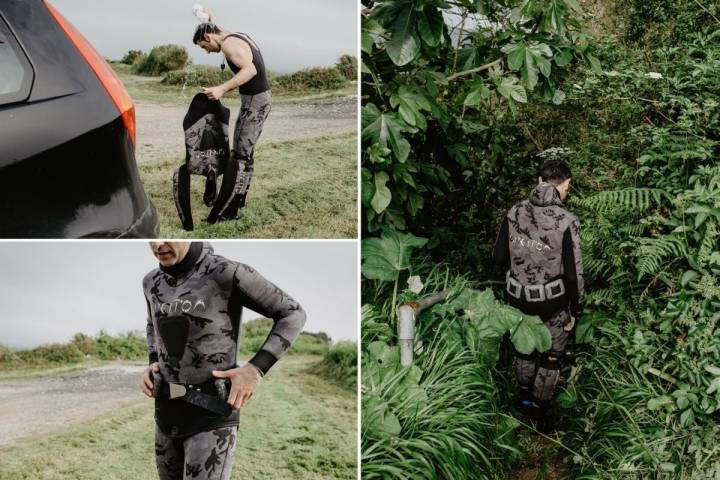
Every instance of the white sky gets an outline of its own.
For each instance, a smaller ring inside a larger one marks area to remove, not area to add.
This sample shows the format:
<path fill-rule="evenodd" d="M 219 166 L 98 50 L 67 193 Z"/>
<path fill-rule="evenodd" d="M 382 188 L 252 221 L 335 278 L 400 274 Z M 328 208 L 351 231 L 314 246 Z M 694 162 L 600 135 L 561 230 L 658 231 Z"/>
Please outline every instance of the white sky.
<path fill-rule="evenodd" d="M 119 59 L 130 49 L 148 51 L 154 46 L 164 44 L 179 44 L 185 46 L 196 64 L 221 65 L 220 54 L 209 54 L 192 44 L 192 36 L 199 21 L 192 12 L 193 5 L 198 2 L 212 11 L 214 22 L 226 29 L 248 33 L 259 45 L 268 69 L 276 73 L 289 73 L 305 67 L 332 65 L 343 54 L 357 55 L 357 38 L 358 0 L 92 0 L 50 0 L 52 4 L 83 33 L 106 58 Z"/>
<path fill-rule="evenodd" d="M 144 330 L 146 321 L 146 307 L 141 284 L 143 276 L 158 265 L 146 242 L 128 241 L 74 242 L 0 242 L 0 344 L 16 348 L 28 348 L 52 342 L 65 342 L 78 332 L 95 335 L 102 329 L 114 334 L 134 330 Z M 248 264 L 299 301 L 308 314 L 305 330 L 314 332 L 324 331 L 334 340 L 357 340 L 358 290 L 357 248 L 355 242 L 216 241 L 211 242 L 217 254 Z M 260 316 L 246 309 L 242 320 L 249 320 Z"/>

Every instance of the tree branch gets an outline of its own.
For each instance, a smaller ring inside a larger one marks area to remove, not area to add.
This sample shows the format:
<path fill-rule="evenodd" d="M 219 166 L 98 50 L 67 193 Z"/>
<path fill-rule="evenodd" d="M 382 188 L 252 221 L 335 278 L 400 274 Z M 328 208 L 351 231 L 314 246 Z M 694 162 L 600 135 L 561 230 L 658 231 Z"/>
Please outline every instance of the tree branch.
<path fill-rule="evenodd" d="M 501 63 L 504 57 L 500 57 L 492 62 L 486 64 L 479 67 L 456 73 L 446 78 L 449 82 L 459 77 L 467 75 L 489 69 L 498 64 Z"/>

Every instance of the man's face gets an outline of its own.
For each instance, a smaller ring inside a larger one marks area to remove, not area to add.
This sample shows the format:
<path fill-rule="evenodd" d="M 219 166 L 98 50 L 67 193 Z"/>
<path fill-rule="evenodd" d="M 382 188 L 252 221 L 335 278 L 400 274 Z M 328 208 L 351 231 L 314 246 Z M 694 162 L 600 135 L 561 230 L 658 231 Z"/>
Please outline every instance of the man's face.
<path fill-rule="evenodd" d="M 208 53 L 215 53 L 220 51 L 220 44 L 208 34 L 205 34 L 202 40 L 200 40 L 197 44 L 199 47 L 204 49 Z"/>
<path fill-rule="evenodd" d="M 149 242 L 153 254 L 162 266 L 167 267 L 173 266 L 183 260 L 190 247 L 190 242 Z"/>

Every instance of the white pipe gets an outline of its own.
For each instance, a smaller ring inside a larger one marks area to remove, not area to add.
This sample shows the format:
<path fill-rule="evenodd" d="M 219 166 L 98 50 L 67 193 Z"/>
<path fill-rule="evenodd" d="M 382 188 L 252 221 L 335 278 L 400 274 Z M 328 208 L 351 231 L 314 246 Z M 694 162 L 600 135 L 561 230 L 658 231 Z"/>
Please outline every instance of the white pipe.
<path fill-rule="evenodd" d="M 400 350 L 400 358 L 402 366 L 409 366 L 413 363 L 414 355 L 414 346 L 416 326 L 416 318 L 424 309 L 429 307 L 446 299 L 449 295 L 449 289 L 433 294 L 423 298 L 418 301 L 407 302 L 399 306 L 397 310 L 397 327 Z"/>

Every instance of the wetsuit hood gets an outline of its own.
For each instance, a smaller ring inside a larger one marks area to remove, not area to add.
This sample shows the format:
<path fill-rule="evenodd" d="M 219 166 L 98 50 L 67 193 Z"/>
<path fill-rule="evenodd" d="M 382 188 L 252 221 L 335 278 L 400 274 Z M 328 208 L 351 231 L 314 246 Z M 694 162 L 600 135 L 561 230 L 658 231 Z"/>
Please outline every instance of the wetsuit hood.
<path fill-rule="evenodd" d="M 208 254 L 212 254 L 214 252 L 213 248 L 209 242 L 192 242 L 188 251 L 184 258 L 181 261 L 174 265 L 166 267 L 159 264 L 160 271 L 175 278 L 182 276 L 190 270 Z"/>
<path fill-rule="evenodd" d="M 540 182 L 533 190 L 530 196 L 529 201 L 534 205 L 542 207 L 553 205 L 561 206 L 562 202 L 559 191 L 557 189 L 553 184 L 546 182 Z"/>

